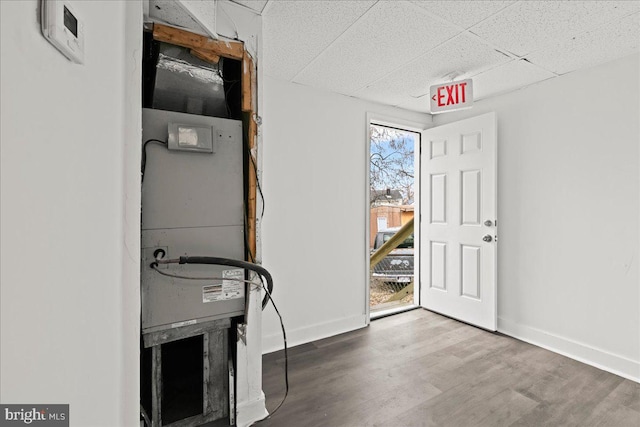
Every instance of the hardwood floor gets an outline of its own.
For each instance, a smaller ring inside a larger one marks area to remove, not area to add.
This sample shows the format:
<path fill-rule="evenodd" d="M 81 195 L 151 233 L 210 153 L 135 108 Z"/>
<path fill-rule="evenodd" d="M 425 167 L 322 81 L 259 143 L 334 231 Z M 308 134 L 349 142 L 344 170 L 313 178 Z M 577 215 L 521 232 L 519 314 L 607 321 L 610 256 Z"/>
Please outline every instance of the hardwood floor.
<path fill-rule="evenodd" d="M 424 310 L 419 309 L 372 322 L 370 327 L 293 348 L 289 351 L 290 392 L 286 402 L 273 417 L 257 425 L 282 427 L 437 426 L 583 426 L 640 427 L 640 384 L 633 382 L 554 353 L 503 335 L 490 333 Z M 263 356 L 263 385 L 269 410 L 279 404 L 284 390 L 284 366 L 283 351 Z"/>

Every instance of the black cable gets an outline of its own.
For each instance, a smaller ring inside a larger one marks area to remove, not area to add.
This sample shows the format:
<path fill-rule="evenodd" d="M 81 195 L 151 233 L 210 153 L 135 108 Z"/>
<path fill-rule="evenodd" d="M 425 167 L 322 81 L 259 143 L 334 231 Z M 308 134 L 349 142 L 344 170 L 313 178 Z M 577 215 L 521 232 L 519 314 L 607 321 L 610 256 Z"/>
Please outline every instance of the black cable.
<path fill-rule="evenodd" d="M 267 280 L 267 285 L 265 288 L 266 294 L 262 302 L 262 308 L 265 308 L 269 299 L 268 295 L 270 295 L 273 290 L 273 282 L 272 277 L 268 271 L 263 267 L 257 264 L 244 261 L 215 257 L 191 256 L 181 256 L 179 259 L 179 264 L 197 264 L 220 265 L 236 267 L 253 271 Z"/>
<path fill-rule="evenodd" d="M 269 300 L 273 306 L 275 311 L 279 318 L 283 336 L 284 347 L 285 365 L 285 392 L 283 397 L 279 404 L 275 408 L 270 414 L 263 418 L 254 422 L 250 425 L 255 425 L 261 423 L 261 422 L 271 418 L 276 412 L 284 403 L 288 395 L 289 390 L 288 367 L 288 349 L 287 342 L 286 333 L 282 317 L 273 300 L 270 293 L 267 289 L 263 287 Z"/>
<path fill-rule="evenodd" d="M 265 291 L 265 295 L 262 301 L 262 309 L 264 309 L 269 301 L 270 301 L 279 319 L 283 335 L 285 362 L 285 393 L 282 400 L 270 414 L 264 418 L 255 422 L 254 424 L 259 423 L 271 417 L 284 403 L 288 395 L 289 390 L 288 367 L 288 348 L 285 329 L 282 317 L 271 295 L 273 291 L 273 280 L 271 274 L 262 266 L 249 262 L 225 258 L 213 257 L 191 256 L 181 256 L 178 260 L 178 264 L 195 264 L 222 265 L 235 267 L 249 270 L 258 274 L 258 278 L 262 283 L 262 287 Z M 152 263 L 150 267 L 153 269 L 158 266 L 158 262 L 165 263 L 175 263 L 175 260 L 167 260 L 163 262 L 159 260 Z M 266 279 L 268 285 L 264 286 L 263 277 Z"/>
<path fill-rule="evenodd" d="M 249 152 L 249 156 L 251 160 L 254 170 L 256 178 L 256 183 L 261 197 L 262 203 L 261 220 L 263 219 L 265 210 L 265 199 L 262 190 L 259 178 L 258 177 L 258 171 L 256 162 L 253 156 Z"/>
<path fill-rule="evenodd" d="M 248 210 L 249 209 L 245 208 L 245 212 L 244 231 L 244 241 L 247 255 L 248 253 L 250 260 L 250 261 L 255 263 L 255 257 L 250 248 L 248 238 Z"/>
<path fill-rule="evenodd" d="M 142 153 L 141 168 L 141 181 L 144 182 L 144 179 L 146 167 L 146 160 L 147 156 L 146 151 L 147 144 L 152 143 L 156 143 L 162 145 L 166 147 L 168 146 L 167 142 L 157 139 L 149 139 L 143 143 Z"/>
<path fill-rule="evenodd" d="M 189 280 L 200 281 L 198 280 L 207 281 L 217 280 L 220 281 L 235 281 L 235 282 L 251 284 L 256 286 L 260 286 L 260 284 L 256 282 L 250 280 L 234 278 L 216 277 L 200 277 L 188 276 L 177 274 L 169 273 L 158 269 L 158 263 L 154 262 L 149 266 L 156 272 L 164 276 L 174 278 Z"/>
<path fill-rule="evenodd" d="M 240 81 L 241 80 L 234 80 L 232 81 L 226 81 L 224 82 L 231 83 L 227 90 L 226 90 L 224 94 L 225 104 L 227 111 L 228 118 L 232 119 L 231 108 L 228 101 L 228 96 L 231 90 L 234 86 L 234 85 Z"/>

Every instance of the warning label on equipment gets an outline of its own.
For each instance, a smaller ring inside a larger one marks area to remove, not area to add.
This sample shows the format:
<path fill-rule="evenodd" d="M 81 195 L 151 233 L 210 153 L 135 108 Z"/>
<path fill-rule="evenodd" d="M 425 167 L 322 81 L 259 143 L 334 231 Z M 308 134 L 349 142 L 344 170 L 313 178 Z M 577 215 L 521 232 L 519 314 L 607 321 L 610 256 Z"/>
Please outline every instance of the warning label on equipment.
<path fill-rule="evenodd" d="M 225 300 L 244 297 L 244 281 L 244 270 L 240 269 L 236 269 L 232 270 L 223 270 L 222 275 L 223 279 L 222 284 L 206 285 L 202 287 L 202 291 L 203 303 Z"/>
<path fill-rule="evenodd" d="M 238 298 L 244 296 L 244 291 L 245 285 L 243 281 L 244 279 L 244 270 L 240 269 L 236 269 L 232 270 L 223 270 L 223 277 L 224 279 L 222 285 L 223 292 L 226 296 L 226 299 Z"/>
<path fill-rule="evenodd" d="M 222 296 L 222 287 L 221 283 L 216 285 L 207 285 L 202 287 L 203 303 L 207 303 L 225 299 Z"/>

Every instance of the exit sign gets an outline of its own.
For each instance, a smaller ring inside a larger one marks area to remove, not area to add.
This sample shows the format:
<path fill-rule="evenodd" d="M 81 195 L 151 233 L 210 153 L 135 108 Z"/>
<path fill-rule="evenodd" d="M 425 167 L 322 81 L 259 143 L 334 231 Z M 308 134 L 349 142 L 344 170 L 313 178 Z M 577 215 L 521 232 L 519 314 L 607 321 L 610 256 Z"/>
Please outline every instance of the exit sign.
<path fill-rule="evenodd" d="M 430 87 L 430 105 L 432 114 L 446 112 L 471 107 L 473 103 L 473 86 L 471 78 L 465 80 L 457 81 L 444 84 L 436 85 Z"/>

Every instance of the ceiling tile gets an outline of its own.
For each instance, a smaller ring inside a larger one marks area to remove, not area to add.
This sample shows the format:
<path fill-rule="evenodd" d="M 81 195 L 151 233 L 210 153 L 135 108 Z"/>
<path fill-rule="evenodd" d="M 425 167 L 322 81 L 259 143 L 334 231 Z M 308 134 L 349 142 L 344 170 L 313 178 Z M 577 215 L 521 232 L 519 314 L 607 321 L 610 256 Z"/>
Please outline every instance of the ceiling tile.
<path fill-rule="evenodd" d="M 430 113 L 430 104 L 429 97 L 430 96 L 426 95 L 418 98 L 411 98 L 400 104 L 396 107 L 402 108 L 408 110 L 420 112 L 425 113 Z"/>
<path fill-rule="evenodd" d="M 502 11 L 471 28 L 471 31 L 486 40 L 517 55 L 522 56 L 539 49 L 559 38 L 568 38 L 597 27 L 626 15 L 636 12 L 640 9 L 640 2 L 636 1 L 522 1 Z"/>
<path fill-rule="evenodd" d="M 473 81 L 474 99 L 476 100 L 517 89 L 550 78 L 555 77 L 555 74 L 540 68 L 524 60 L 515 60 L 495 68 L 474 77 Z"/>
<path fill-rule="evenodd" d="M 500 64 L 508 62 L 512 59 L 485 44 L 476 37 L 465 33 L 458 36 L 446 42 L 399 70 L 377 81 L 356 94 L 358 97 L 394 105 L 402 102 L 408 98 L 415 98 L 427 94 L 431 85 L 453 80 L 471 77 Z"/>
<path fill-rule="evenodd" d="M 373 5 L 376 1 L 316 1 L 310 2 L 295 0 L 293 1 L 273 1 L 263 16 L 264 52 L 263 65 L 265 74 L 285 80 L 290 80 L 358 19 Z"/>
<path fill-rule="evenodd" d="M 237 3 L 256 11 L 256 12 L 261 13 L 268 1 L 269 0 L 231 0 L 232 2 Z"/>
<path fill-rule="evenodd" d="M 457 1 L 441 1 L 411 0 L 417 5 L 438 16 L 464 28 L 468 28 L 478 23 L 515 2 L 516 1 L 479 1 L 475 0 Z"/>
<path fill-rule="evenodd" d="M 459 33 L 459 29 L 427 14 L 424 10 L 409 2 L 379 2 L 294 79 L 295 82 L 331 90 L 345 94 L 351 94 L 423 54 Z"/>
<path fill-rule="evenodd" d="M 561 74 L 596 65 L 638 52 L 640 48 L 640 13 L 635 13 L 610 26 L 605 26 L 576 36 L 559 43 L 554 44 L 552 48 L 544 49 L 527 56 L 529 61 L 553 72 Z"/>

